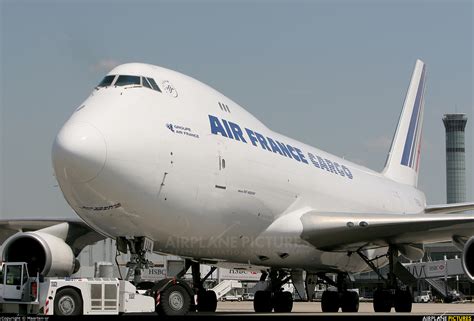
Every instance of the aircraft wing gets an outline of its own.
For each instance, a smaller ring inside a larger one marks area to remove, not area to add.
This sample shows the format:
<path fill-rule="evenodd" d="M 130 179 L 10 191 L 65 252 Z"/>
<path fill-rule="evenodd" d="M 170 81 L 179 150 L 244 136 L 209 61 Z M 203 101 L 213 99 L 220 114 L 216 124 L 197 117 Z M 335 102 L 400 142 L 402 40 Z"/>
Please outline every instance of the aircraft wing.
<path fill-rule="evenodd" d="M 464 203 L 447 204 L 435 205 L 431 205 L 426 207 L 425 209 L 425 213 L 438 213 L 445 214 L 457 212 L 464 211 L 474 210 L 474 202 L 466 202 Z"/>
<path fill-rule="evenodd" d="M 303 227 L 301 237 L 317 248 L 326 251 L 356 251 L 360 249 L 367 249 L 387 246 L 389 244 L 409 247 L 422 244 L 449 241 L 454 241 L 455 245 L 463 244 L 474 235 L 474 214 L 451 214 L 441 215 L 441 213 L 449 213 L 455 210 L 462 211 L 474 208 L 474 204 L 463 203 L 462 205 L 458 204 L 432 207 L 428 207 L 426 212 L 415 214 L 379 214 L 327 213 L 307 212 L 300 217 Z"/>
<path fill-rule="evenodd" d="M 19 232 L 24 232 L 35 231 L 55 226 L 61 224 L 67 224 L 67 227 L 61 227 L 67 230 L 66 242 L 73 250 L 76 255 L 86 246 L 106 238 L 106 237 L 93 230 L 86 223 L 79 219 L 69 218 L 60 219 L 54 218 L 49 219 L 47 218 L 43 219 L 33 218 L 27 219 L 4 219 L 0 220 L 0 245 L 9 237 Z"/>

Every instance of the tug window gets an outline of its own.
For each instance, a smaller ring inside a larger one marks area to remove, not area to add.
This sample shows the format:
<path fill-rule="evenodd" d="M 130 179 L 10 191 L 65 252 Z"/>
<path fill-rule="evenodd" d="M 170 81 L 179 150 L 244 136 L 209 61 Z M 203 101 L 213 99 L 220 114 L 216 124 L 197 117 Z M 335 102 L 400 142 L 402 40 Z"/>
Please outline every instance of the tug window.
<path fill-rule="evenodd" d="M 99 84 L 97 87 L 105 87 L 110 86 L 113 82 L 116 76 L 114 75 L 109 75 L 105 77 L 104 78 Z"/>
<path fill-rule="evenodd" d="M 116 81 L 115 84 L 115 86 L 119 86 L 136 85 L 140 85 L 140 76 L 121 75 L 120 75 Z"/>

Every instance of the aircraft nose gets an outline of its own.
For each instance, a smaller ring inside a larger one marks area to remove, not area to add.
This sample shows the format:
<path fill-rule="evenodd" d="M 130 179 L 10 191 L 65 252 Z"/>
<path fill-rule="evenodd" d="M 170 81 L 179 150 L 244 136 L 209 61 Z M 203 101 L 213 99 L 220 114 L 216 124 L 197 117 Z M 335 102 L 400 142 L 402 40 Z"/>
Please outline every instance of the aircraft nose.
<path fill-rule="evenodd" d="M 87 123 L 80 122 L 66 124 L 59 132 L 53 144 L 52 154 L 53 166 L 57 177 L 61 177 L 75 183 L 85 183 L 97 177 L 104 166 L 106 161 L 107 150 L 105 138 L 97 128 Z"/>

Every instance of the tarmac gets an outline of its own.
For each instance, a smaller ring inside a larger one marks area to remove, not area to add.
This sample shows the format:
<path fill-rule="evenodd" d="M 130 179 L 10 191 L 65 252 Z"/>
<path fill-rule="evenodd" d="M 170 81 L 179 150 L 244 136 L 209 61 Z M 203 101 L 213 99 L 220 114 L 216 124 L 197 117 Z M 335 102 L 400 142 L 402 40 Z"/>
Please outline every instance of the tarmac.
<path fill-rule="evenodd" d="M 421 321 L 474 321 L 474 302 L 445 304 L 441 303 L 421 303 L 413 304 L 413 313 L 397 313 L 393 310 L 389 313 L 377 313 L 373 312 L 372 302 L 360 302 L 359 313 L 321 313 L 321 302 L 294 302 L 292 313 L 255 313 L 253 307 L 253 301 L 244 301 L 242 302 L 218 302 L 217 311 L 213 313 L 202 312 L 202 313 L 191 312 L 184 318 L 169 318 L 175 320 L 187 319 L 190 320 L 220 320 L 224 318 L 228 320 L 236 319 L 250 321 L 247 319 L 270 320 L 276 320 L 281 319 L 286 320 L 303 319 L 331 321 L 349 319 L 395 321 L 401 319 Z M 87 316 L 83 316 L 79 318 L 69 317 L 54 317 L 54 320 L 62 320 L 71 321 L 84 319 L 89 320 L 98 320 L 102 321 L 117 320 L 126 321 L 131 320 L 135 320 L 139 317 L 141 321 L 152 320 L 157 320 L 157 313 L 129 313 L 119 316 L 113 315 Z M 49 317 L 39 317 L 36 319 L 28 319 L 31 321 L 48 321 Z M 6 319 L 0 316 L 0 321 L 18 321 L 18 319 Z"/>
<path fill-rule="evenodd" d="M 461 303 L 413 303 L 411 315 L 454 314 L 474 314 L 474 302 L 465 302 Z M 250 313 L 254 313 L 252 301 L 233 302 L 229 302 L 218 302 L 217 310 L 216 313 L 233 314 Z M 291 314 L 295 313 L 300 314 L 317 314 L 322 315 L 320 302 L 294 302 Z M 380 315 L 374 312 L 372 302 L 361 302 L 359 306 L 359 314 L 373 314 Z M 393 308 L 389 314 L 397 315 Z M 338 314 L 342 314 L 342 312 L 338 312 Z"/>

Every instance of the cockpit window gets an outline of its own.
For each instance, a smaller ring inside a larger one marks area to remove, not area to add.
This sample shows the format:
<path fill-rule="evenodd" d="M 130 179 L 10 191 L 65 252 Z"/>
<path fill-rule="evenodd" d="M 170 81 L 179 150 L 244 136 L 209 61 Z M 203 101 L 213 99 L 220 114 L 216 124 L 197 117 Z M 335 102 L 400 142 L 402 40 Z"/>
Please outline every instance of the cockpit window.
<path fill-rule="evenodd" d="M 109 75 L 105 77 L 104 78 L 99 84 L 97 87 L 106 87 L 111 85 L 114 80 L 116 76 L 114 75 Z"/>
<path fill-rule="evenodd" d="M 153 78 L 147 78 L 147 79 L 151 85 L 153 89 L 158 91 L 161 92 L 160 88 L 158 86 Z"/>
<path fill-rule="evenodd" d="M 142 79 L 142 85 L 147 88 L 152 89 L 152 88 L 148 81 L 145 77 L 140 78 Z"/>
<path fill-rule="evenodd" d="M 97 90 L 102 87 L 115 86 L 127 86 L 140 87 L 142 86 L 156 91 L 161 92 L 161 90 L 154 79 L 149 77 L 138 76 L 130 75 L 107 75 L 99 84 L 96 88 Z"/>
<path fill-rule="evenodd" d="M 136 85 L 140 85 L 140 76 L 121 75 L 119 75 L 118 78 L 115 83 L 115 86 L 119 86 Z"/>

